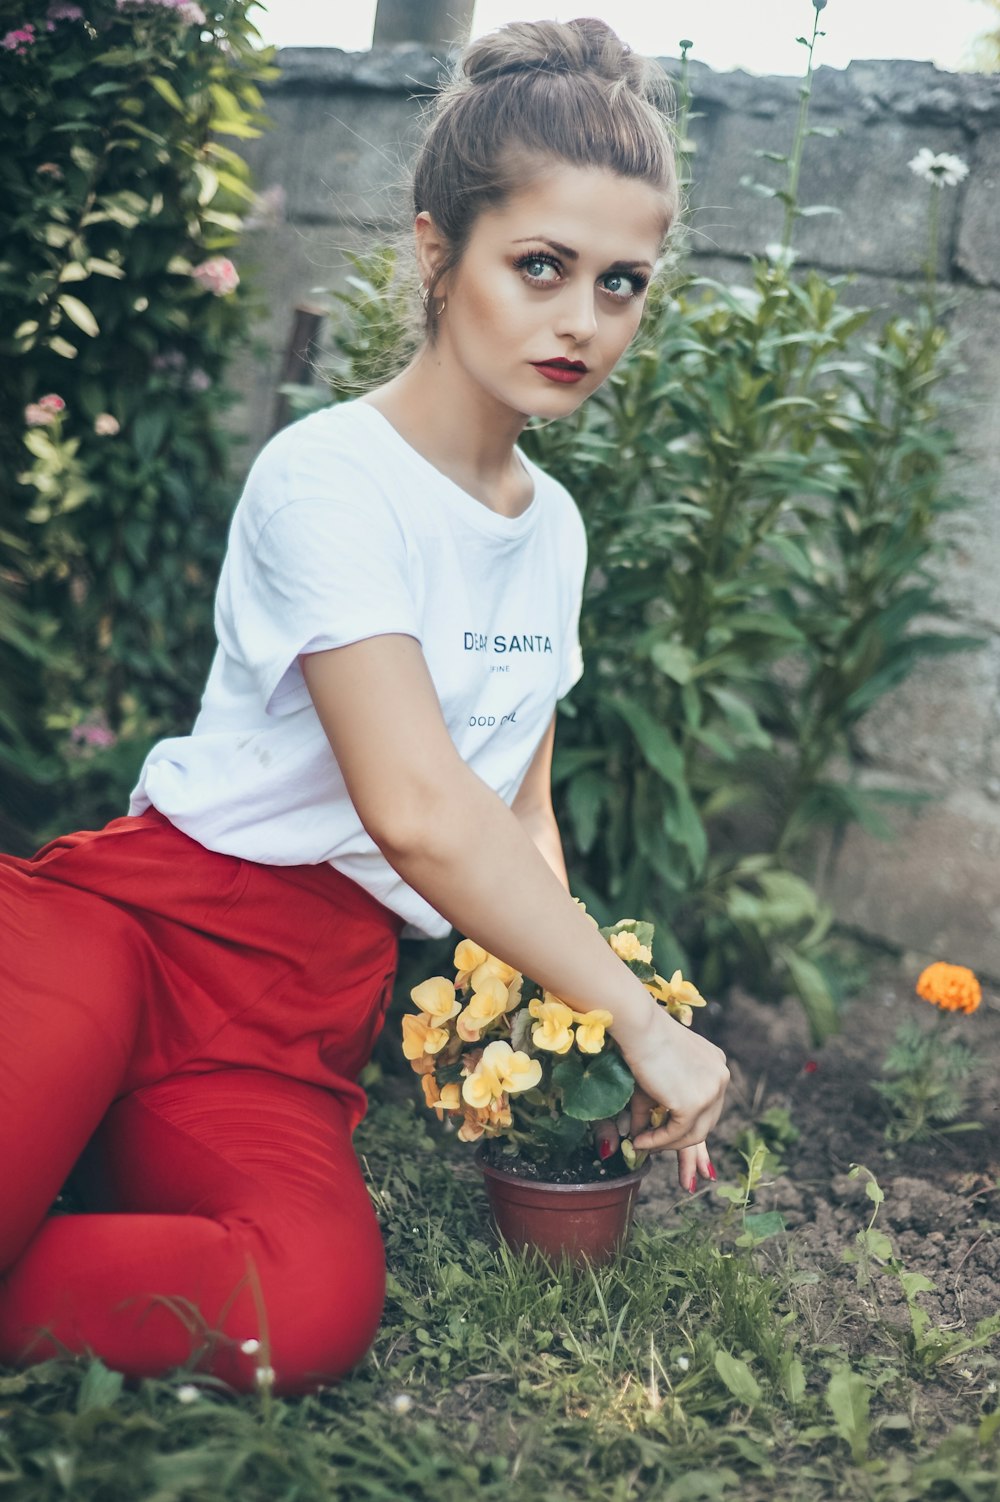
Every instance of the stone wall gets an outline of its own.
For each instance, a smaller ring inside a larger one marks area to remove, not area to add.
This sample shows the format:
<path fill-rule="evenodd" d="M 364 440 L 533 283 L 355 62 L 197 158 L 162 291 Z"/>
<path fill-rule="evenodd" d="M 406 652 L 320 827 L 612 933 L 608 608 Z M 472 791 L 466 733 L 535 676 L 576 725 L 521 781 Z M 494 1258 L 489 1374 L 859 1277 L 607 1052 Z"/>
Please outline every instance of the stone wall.
<path fill-rule="evenodd" d="M 890 311 L 913 300 L 925 257 L 928 190 L 906 167 L 921 146 L 960 154 L 972 168 L 964 185 L 943 192 L 938 277 L 961 297 L 952 321 L 966 367 L 947 392 L 961 455 L 952 479 L 969 504 L 948 520 L 956 548 L 943 587 L 962 618 L 952 629 L 985 637 L 983 649 L 927 662 L 913 679 L 882 700 L 862 726 L 866 785 L 901 785 L 935 795 L 922 809 L 893 816 L 897 839 L 885 843 L 854 829 L 825 862 L 824 892 L 844 923 L 894 947 L 976 966 L 984 975 L 1000 979 L 1000 424 L 1000 78 L 941 73 L 928 63 L 856 62 L 844 71 L 821 68 L 815 77 L 811 122 L 839 130 L 836 138 L 811 137 L 802 171 L 800 202 L 832 204 L 844 212 L 801 220 L 795 241 L 803 264 L 857 275 L 850 297 Z M 287 49 L 280 53 L 281 76 L 266 94 L 275 127 L 247 150 L 259 189 L 280 183 L 287 194 L 286 222 L 248 234 L 239 259 L 264 296 L 261 356 L 245 371 L 242 421 L 258 445 L 272 428 L 275 387 L 295 303 L 320 300 L 344 275 L 344 254 L 405 223 L 407 164 L 419 133 L 419 115 L 440 74 L 432 55 L 413 46 L 348 55 L 333 49 Z M 798 79 L 722 74 L 694 65 L 693 186 L 688 217 L 690 252 L 705 273 L 736 282 L 748 279 L 748 258 L 780 235 L 781 205 L 749 193 L 740 178 L 782 171 L 753 155 L 755 150 L 788 151 L 798 108 Z"/>

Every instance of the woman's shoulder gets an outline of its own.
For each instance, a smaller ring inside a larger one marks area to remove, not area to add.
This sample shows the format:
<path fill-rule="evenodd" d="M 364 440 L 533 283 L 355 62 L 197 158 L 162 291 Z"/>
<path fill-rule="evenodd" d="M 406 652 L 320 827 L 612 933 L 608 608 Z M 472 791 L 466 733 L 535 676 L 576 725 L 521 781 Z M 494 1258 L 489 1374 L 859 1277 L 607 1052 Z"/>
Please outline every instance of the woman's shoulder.
<path fill-rule="evenodd" d="M 349 401 L 324 407 L 287 425 L 265 443 L 251 466 L 238 510 L 252 530 L 259 533 L 277 512 L 295 503 L 372 507 L 387 491 L 379 447 L 373 443 L 366 409 L 361 402 Z"/>

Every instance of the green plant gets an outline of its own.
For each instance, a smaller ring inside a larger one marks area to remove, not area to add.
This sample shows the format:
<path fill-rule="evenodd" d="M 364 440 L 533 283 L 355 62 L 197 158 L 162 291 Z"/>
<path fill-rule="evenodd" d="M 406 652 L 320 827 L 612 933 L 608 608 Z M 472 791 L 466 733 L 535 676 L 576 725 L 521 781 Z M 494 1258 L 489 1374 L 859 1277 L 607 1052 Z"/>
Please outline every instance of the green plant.
<path fill-rule="evenodd" d="M 926 1139 L 932 1135 L 982 1129 L 978 1122 L 956 1120 L 967 1104 L 969 1082 L 977 1069 L 977 1060 L 969 1046 L 950 1031 L 946 1013 L 957 1011 L 970 1013 L 978 1009 L 982 991 L 974 974 L 966 968 L 938 963 L 925 969 L 917 981 L 917 993 L 939 1008 L 934 1026 L 925 1029 L 912 1018 L 902 1020 L 881 1067 L 888 1079 L 874 1083 L 893 1113 L 885 1129 L 886 1140 L 897 1143 Z"/>
<path fill-rule="evenodd" d="M 454 949 L 455 980 L 437 975 L 414 987 L 410 994 L 419 1011 L 402 1017 L 403 1051 L 421 1080 L 425 1102 L 441 1118 L 459 1122 L 458 1139 L 504 1138 L 503 1155 L 534 1166 L 541 1177 L 552 1179 L 571 1171 L 589 1178 L 586 1149 L 593 1121 L 614 1117 L 627 1106 L 635 1090 L 635 1080 L 619 1048 L 606 1032 L 612 1021 L 611 1012 L 600 1009 L 581 1014 L 467 938 Z M 612 948 L 666 1010 L 684 1025 L 690 1025 L 693 1007 L 705 1004 L 697 989 L 677 971 L 669 981 L 656 973 L 653 963 L 653 927 L 648 923 L 627 918 L 599 931 Z M 638 1166 L 648 1155 L 623 1138 L 621 1152 L 628 1169 Z M 650 1125 L 660 1125 L 666 1112 L 656 1106 Z"/>
<path fill-rule="evenodd" d="M 764 1147 L 764 1156 L 761 1166 L 763 1173 L 778 1175 L 785 1173 L 785 1166 L 781 1156 L 784 1149 L 798 1141 L 801 1134 L 792 1121 L 786 1107 L 774 1106 L 765 1111 L 737 1135 L 734 1144 L 744 1157 L 751 1155 L 760 1147 Z"/>
<path fill-rule="evenodd" d="M 259 81 L 274 75 L 267 58 L 254 50 L 248 0 L 174 6 L 161 0 L 95 0 L 85 8 L 54 2 L 5 49 L 0 107 L 0 397 L 9 418 L 0 441 L 0 579 L 13 605 L 0 615 L 0 756 L 18 760 L 24 786 L 0 794 L 4 814 L 25 847 L 37 841 L 53 809 L 44 787 L 65 771 L 66 726 L 99 711 L 116 733 L 141 717 L 129 778 L 142 748 L 159 729 L 182 729 L 194 710 L 211 647 L 211 592 L 231 501 L 220 415 L 232 400 L 225 387 L 226 364 L 247 337 L 249 300 L 224 252 L 235 242 L 252 195 L 246 165 L 224 141 L 260 133 Z M 95 757 L 90 795 L 83 774 L 73 784 L 76 810 L 96 820 L 120 812 L 127 781 L 107 794 L 115 769 Z M 59 399 L 55 423 L 36 420 L 43 399 Z"/>

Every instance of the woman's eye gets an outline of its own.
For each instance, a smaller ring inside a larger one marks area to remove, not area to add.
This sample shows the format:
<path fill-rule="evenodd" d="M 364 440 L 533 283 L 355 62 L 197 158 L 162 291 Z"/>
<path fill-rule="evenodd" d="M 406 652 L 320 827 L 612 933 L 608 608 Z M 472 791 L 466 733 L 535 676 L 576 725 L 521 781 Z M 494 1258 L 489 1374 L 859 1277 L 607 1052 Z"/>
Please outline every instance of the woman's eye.
<path fill-rule="evenodd" d="M 614 272 L 607 275 L 601 280 L 606 291 L 618 300 L 627 301 L 642 291 L 646 284 L 645 279 L 637 274 L 629 274 L 621 272 Z"/>
<path fill-rule="evenodd" d="M 530 255 L 521 258 L 516 262 L 517 269 L 521 270 L 529 280 L 542 283 L 551 284 L 558 279 L 559 269 L 556 263 L 547 257 Z"/>

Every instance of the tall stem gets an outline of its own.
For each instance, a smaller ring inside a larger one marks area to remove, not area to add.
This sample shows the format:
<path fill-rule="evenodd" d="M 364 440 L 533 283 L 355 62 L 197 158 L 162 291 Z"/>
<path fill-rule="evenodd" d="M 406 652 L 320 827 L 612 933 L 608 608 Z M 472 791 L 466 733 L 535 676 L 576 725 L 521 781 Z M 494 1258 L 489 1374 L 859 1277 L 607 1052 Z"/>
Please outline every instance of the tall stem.
<path fill-rule="evenodd" d="M 797 212 L 799 176 L 805 141 L 813 74 L 813 55 L 819 33 L 820 8 L 814 8 L 814 23 L 812 36 L 807 45 L 808 57 L 807 68 L 803 85 L 799 92 L 800 105 L 792 154 L 789 164 L 788 183 L 785 206 L 785 215 L 782 236 L 782 248 L 784 252 L 790 248 Z"/>

